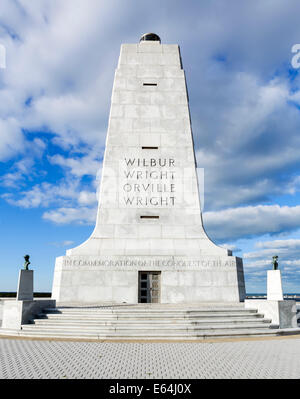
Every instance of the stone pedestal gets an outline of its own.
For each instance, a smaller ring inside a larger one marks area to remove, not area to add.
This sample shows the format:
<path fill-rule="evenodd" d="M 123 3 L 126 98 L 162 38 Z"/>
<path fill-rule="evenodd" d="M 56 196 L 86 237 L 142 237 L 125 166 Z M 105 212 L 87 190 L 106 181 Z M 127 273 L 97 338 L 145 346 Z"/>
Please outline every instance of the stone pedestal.
<path fill-rule="evenodd" d="M 43 309 L 48 308 L 54 308 L 56 305 L 56 301 L 49 299 L 42 299 L 40 300 L 5 300 L 3 304 L 3 311 L 2 328 L 7 329 L 20 330 L 22 325 L 27 323 L 38 314 L 42 312 Z"/>
<path fill-rule="evenodd" d="M 249 299 L 251 300 L 245 300 L 245 309 L 257 309 L 259 314 L 260 313 L 264 314 L 265 318 L 270 319 L 272 324 L 281 328 L 297 328 L 297 319 L 296 315 L 297 311 L 296 306 L 296 301 L 290 300 L 255 300 Z"/>
<path fill-rule="evenodd" d="M 279 270 L 268 270 L 267 273 L 267 298 L 268 300 L 277 301 L 283 301 L 283 292 L 282 288 L 281 271 Z"/>
<path fill-rule="evenodd" d="M 18 285 L 17 294 L 17 300 L 29 300 L 27 301 L 33 300 L 33 270 L 26 270 L 22 269 L 24 270 L 20 270 L 19 275 Z"/>

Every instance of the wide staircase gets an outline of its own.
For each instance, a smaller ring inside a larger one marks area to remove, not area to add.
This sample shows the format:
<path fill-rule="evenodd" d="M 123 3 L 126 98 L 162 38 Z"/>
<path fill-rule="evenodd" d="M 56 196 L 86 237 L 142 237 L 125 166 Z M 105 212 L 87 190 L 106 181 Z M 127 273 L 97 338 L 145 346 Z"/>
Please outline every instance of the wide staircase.
<path fill-rule="evenodd" d="M 96 339 L 111 340 L 189 340 L 218 337 L 236 337 L 266 335 L 276 335 L 276 326 L 271 326 L 271 321 L 265 318 L 254 309 L 245 309 L 243 304 L 236 304 L 231 306 L 222 304 L 202 305 L 191 306 L 142 304 L 140 305 L 90 306 L 62 306 L 46 309 L 28 324 L 22 325 L 22 329 L 19 335 L 25 336 L 44 337 Z"/>

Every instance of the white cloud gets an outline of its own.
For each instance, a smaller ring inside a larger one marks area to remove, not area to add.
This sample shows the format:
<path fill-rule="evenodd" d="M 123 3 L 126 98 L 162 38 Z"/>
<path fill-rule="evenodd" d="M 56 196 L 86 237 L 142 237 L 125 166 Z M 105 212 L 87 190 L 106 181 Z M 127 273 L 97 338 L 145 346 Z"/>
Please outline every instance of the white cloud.
<path fill-rule="evenodd" d="M 255 245 L 256 248 L 259 248 L 259 250 L 243 254 L 245 259 L 260 259 L 268 257 L 269 260 L 275 255 L 279 256 L 279 259 L 283 259 L 285 263 L 287 262 L 297 262 L 300 258 L 300 239 L 286 239 L 287 240 L 260 241 L 258 241 Z"/>
<path fill-rule="evenodd" d="M 6 187 L 9 187 L 16 188 L 20 185 L 20 181 L 23 182 L 25 177 L 31 174 L 34 161 L 30 158 L 23 158 L 23 159 L 14 164 L 14 165 L 11 170 L 11 171 L 5 174 L 0 177 L 0 184 Z"/>
<path fill-rule="evenodd" d="M 91 205 L 97 203 L 97 197 L 95 192 L 82 191 L 79 193 L 78 202 L 79 204 L 84 205 Z"/>
<path fill-rule="evenodd" d="M 288 207 L 290 206 L 268 205 L 253 206 L 234 208 L 213 212 L 206 212 L 203 214 L 204 224 L 208 232 L 213 238 L 221 240 L 231 240 L 244 237 L 249 237 L 257 235 L 281 233 L 283 231 L 291 231 L 300 228 L 300 206 Z"/>
<path fill-rule="evenodd" d="M 287 239 L 285 240 L 277 240 L 269 241 L 257 242 L 255 246 L 258 248 L 275 249 L 292 249 L 296 248 L 300 250 L 300 239 Z"/>
<path fill-rule="evenodd" d="M 194 1 L 188 6 L 178 3 L 171 10 L 172 17 L 166 21 L 159 2 L 143 3 L 134 0 L 131 7 L 121 1 L 100 2 L 96 0 L 85 2 L 80 0 L 24 1 L 2 0 L 0 7 L 1 15 L 0 34 L 7 51 L 7 67 L 0 77 L 0 160 L 12 159 L 16 154 L 29 153 L 32 147 L 45 151 L 44 142 L 28 142 L 21 129 L 31 130 L 31 136 L 40 131 L 56 134 L 48 139 L 69 152 L 68 156 L 52 155 L 48 158 L 52 164 L 61 166 L 69 182 L 62 180 L 56 185 L 46 182 L 22 190 L 18 198 L 16 193 L 7 193 L 3 196 L 12 204 L 25 207 L 40 206 L 74 207 L 78 201 L 82 205 L 93 205 L 93 193 L 81 185 L 79 178 L 96 174 L 105 139 L 114 71 L 122 42 L 137 42 L 144 30 L 155 30 L 161 35 L 163 43 L 179 42 L 187 75 L 198 165 L 205 168 L 205 204 L 208 211 L 204 216 L 205 223 L 214 237 L 224 240 L 295 229 L 299 224 L 299 207 L 254 206 L 283 193 L 297 193 L 299 189 L 299 178 L 297 170 L 300 160 L 299 130 L 300 126 L 299 110 L 294 106 L 299 104 L 300 93 L 296 77 L 293 87 L 283 66 L 289 60 L 291 40 L 299 33 L 297 17 L 300 6 L 296 1 L 291 1 L 288 6 L 279 1 L 250 4 L 230 0 L 225 8 L 218 1 L 214 5 Z M 27 173 L 19 165 L 5 174 L 4 183 L 11 187 Z M 224 55 L 225 62 L 218 61 L 218 55 Z"/>
<path fill-rule="evenodd" d="M 16 119 L 12 118 L 6 119 L 0 119 L 0 161 L 5 161 L 9 159 L 17 153 L 19 152 L 23 152 L 25 148 L 25 141 L 21 131 L 21 127 L 19 123 Z"/>
<path fill-rule="evenodd" d="M 244 262 L 244 267 L 245 271 L 251 270 L 251 274 L 252 273 L 252 269 L 261 268 L 267 269 L 265 268 L 271 269 L 272 267 L 271 260 L 266 258 L 267 259 L 254 260 L 250 262 Z"/>
<path fill-rule="evenodd" d="M 226 82 L 225 73 L 220 82 L 221 97 L 215 101 L 215 92 L 211 90 L 208 83 L 203 83 L 207 88 L 201 99 L 196 117 L 196 137 L 198 167 L 203 167 L 205 175 L 205 206 L 207 210 L 252 204 L 270 201 L 275 195 L 292 194 L 299 191 L 299 178 L 293 174 L 289 176 L 286 172 L 289 168 L 299 170 L 300 150 L 298 133 L 300 126 L 300 112 L 288 102 L 293 96 L 290 90 L 288 80 L 282 77 L 265 82 L 259 81 L 253 73 L 249 71 L 241 74 L 230 72 Z M 205 106 L 201 108 L 201 104 L 206 102 Z M 229 102 L 226 97 L 231 97 Z"/>
<path fill-rule="evenodd" d="M 51 221 L 57 224 L 67 224 L 71 223 L 86 224 L 94 224 L 96 219 L 96 208 L 80 207 L 75 208 L 59 208 L 55 210 L 45 212 L 43 215 L 43 219 Z"/>
<path fill-rule="evenodd" d="M 55 165 L 59 165 L 64 168 L 68 169 L 72 175 L 77 177 L 81 177 L 85 175 L 90 175 L 96 177 L 97 172 L 100 167 L 99 154 L 94 151 L 92 151 L 86 156 L 75 158 L 66 158 L 58 154 L 50 157 L 49 158 L 50 163 Z"/>
<path fill-rule="evenodd" d="M 57 184 L 50 184 L 46 182 L 33 186 L 30 190 L 21 192 L 19 196 L 22 198 L 17 199 L 11 194 L 5 194 L 1 196 L 9 203 L 23 208 L 48 207 L 51 204 L 56 204 L 56 205 L 76 200 L 78 195 L 78 186 L 79 182 L 73 181 L 65 182 L 63 181 Z"/>
<path fill-rule="evenodd" d="M 7 49 L 8 67 L 0 77 L 0 86 L 4 86 L 0 93 L 0 101 L 3 105 L 0 110 L 0 119 L 14 118 L 19 126 L 29 129 L 53 131 L 60 139 L 61 145 L 78 146 L 82 143 L 92 145 L 104 141 L 114 69 L 117 64 L 117 58 L 120 42 L 111 49 L 107 40 L 101 39 L 115 29 L 111 21 L 115 16 L 114 1 L 107 3 L 90 0 L 87 4 L 79 0 L 52 1 L 51 5 L 42 0 L 33 6 L 24 1 L 16 3 L 5 0 L 1 4 L 0 9 L 1 13 L 0 34 L 3 29 L 3 43 Z M 131 11 L 124 5 L 119 3 L 118 11 L 126 14 Z M 30 105 L 25 107 L 25 101 L 30 98 Z M 117 36 L 111 33 L 110 40 Z"/>
<path fill-rule="evenodd" d="M 26 183 L 26 181 L 31 181 L 32 177 L 37 176 L 45 175 L 47 173 L 43 170 L 39 170 L 34 166 L 35 160 L 41 158 L 46 147 L 46 145 L 44 141 L 36 137 L 32 142 L 25 142 L 24 145 L 24 157 L 18 161 L 14 163 L 8 172 L 0 177 L 0 183 L 2 186 L 14 188 L 23 187 Z"/>
<path fill-rule="evenodd" d="M 284 278 L 288 278 L 295 277 L 295 273 L 300 272 L 300 239 L 285 239 L 287 240 L 259 241 L 254 246 L 260 250 L 249 252 L 244 254 L 244 263 L 246 271 L 251 271 L 263 268 L 266 269 L 272 269 L 272 256 L 277 255 L 279 258 L 279 268 L 282 272 Z"/>
<path fill-rule="evenodd" d="M 49 244 L 56 246 L 57 247 L 66 247 L 70 246 L 74 244 L 74 241 L 70 240 L 64 240 L 66 241 L 58 242 L 53 242 Z"/>
<path fill-rule="evenodd" d="M 227 249 L 232 250 L 230 251 L 237 253 L 235 252 L 239 252 L 242 250 L 235 245 L 231 244 L 224 243 L 219 245 L 222 246 L 220 247 Z"/>
<path fill-rule="evenodd" d="M 299 266 L 299 270 L 298 270 L 300 273 L 300 259 L 296 260 L 286 260 L 284 261 L 284 265 L 293 266 Z M 291 270 L 295 270 L 295 267 L 291 268 L 285 267 L 284 268 L 288 270 L 288 269 Z M 298 257 L 300 253 L 300 252 L 299 250 Z"/>

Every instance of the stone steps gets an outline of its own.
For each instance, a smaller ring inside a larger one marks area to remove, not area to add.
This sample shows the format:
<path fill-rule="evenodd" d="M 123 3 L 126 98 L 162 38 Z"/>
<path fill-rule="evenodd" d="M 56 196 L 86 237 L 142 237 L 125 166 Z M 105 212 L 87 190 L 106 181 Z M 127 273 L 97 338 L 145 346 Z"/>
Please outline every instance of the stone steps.
<path fill-rule="evenodd" d="M 256 336 L 270 336 L 294 334 L 294 332 L 288 330 L 279 332 L 275 329 L 264 328 L 259 329 L 252 328 L 243 330 L 239 329 L 217 330 L 218 331 L 204 330 L 200 332 L 184 332 L 170 334 L 158 333 L 136 333 L 132 334 L 124 333 L 118 333 L 110 334 L 81 331 L 73 331 L 71 335 L 69 331 L 47 330 L 44 331 L 40 330 L 22 330 L 18 332 L 11 330 L 7 330 L 2 332 L 3 335 L 21 336 L 25 337 L 42 338 L 54 338 L 77 339 L 113 340 L 123 340 L 127 341 L 134 340 L 148 341 L 163 340 L 173 341 L 180 340 L 194 340 L 208 338 L 255 337 Z"/>
<path fill-rule="evenodd" d="M 84 308 L 76 309 L 65 309 L 57 308 L 55 309 L 45 309 L 43 314 L 52 315 L 62 315 L 66 316 L 69 315 L 73 317 L 77 315 L 81 317 L 99 316 L 103 317 L 107 316 L 108 317 L 116 316 L 121 317 L 134 317 L 134 316 L 147 318 L 152 317 L 154 318 L 159 317 L 165 318 L 167 313 L 168 318 L 185 317 L 183 318 L 195 317 L 218 316 L 239 316 L 243 317 L 246 315 L 252 315 L 257 314 L 257 310 L 251 309 L 247 309 L 243 311 L 240 309 L 222 309 L 213 310 L 215 309 L 187 310 L 155 310 L 147 309 L 143 310 L 139 309 L 126 310 L 106 309 L 82 309 Z"/>
<path fill-rule="evenodd" d="M 246 318 L 253 319 L 260 319 L 264 316 L 260 314 L 254 314 L 252 315 L 248 314 L 242 315 L 244 314 L 237 315 L 231 314 L 213 315 L 215 314 L 197 315 L 168 315 L 166 318 L 166 315 L 121 315 L 116 314 L 112 315 L 90 314 L 76 314 L 72 315 L 68 314 L 49 314 L 45 315 L 40 313 L 37 317 L 41 320 L 57 321 L 64 320 L 79 320 L 91 322 L 96 321 L 103 322 L 107 321 L 130 322 L 156 322 L 177 321 L 194 322 L 200 319 L 203 320 L 217 320 L 219 319 L 224 320 L 224 318 L 231 320 L 241 320 Z"/>
<path fill-rule="evenodd" d="M 191 325 L 174 324 L 156 325 L 133 325 L 121 326 L 118 324 L 114 325 L 96 325 L 72 323 L 70 324 L 63 323 L 59 324 L 34 324 L 40 329 L 47 329 L 49 330 L 54 329 L 58 330 L 62 329 L 66 331 L 68 330 L 70 331 L 78 329 L 82 331 L 100 331 L 126 331 L 130 332 L 135 331 L 142 331 L 146 333 L 152 331 L 157 331 L 155 330 L 164 331 L 168 331 L 170 332 L 180 330 L 192 331 L 203 330 L 226 329 L 237 328 L 241 329 L 248 328 L 266 328 L 267 324 L 269 324 L 269 320 L 262 323 L 253 322 L 237 323 L 228 323 L 228 321 L 211 324 L 206 323 L 202 323 Z M 34 328 L 33 325 L 23 325 L 22 328 L 24 330 L 31 330 Z"/>
<path fill-rule="evenodd" d="M 283 332 L 276 326 L 272 326 L 270 320 L 266 319 L 254 309 L 244 309 L 239 303 L 238 306 L 225 306 L 173 307 L 161 305 L 157 306 L 111 306 L 103 307 L 99 306 L 89 307 L 65 307 L 49 308 L 32 320 L 32 324 L 22 325 L 21 331 L 14 331 L 14 335 L 30 337 L 41 337 L 75 339 L 142 340 L 192 340 L 212 337 L 244 337 L 260 335 L 277 335 Z M 5 330 L 0 333 L 5 335 Z"/>
<path fill-rule="evenodd" d="M 192 309 L 188 308 L 184 309 L 162 308 L 154 308 L 152 309 L 148 307 L 142 308 L 125 308 L 127 309 L 119 308 L 103 308 L 99 307 L 91 308 L 78 307 L 74 308 L 56 307 L 58 308 L 48 308 L 44 309 L 44 313 L 72 313 L 70 314 L 79 313 L 90 313 L 113 314 L 115 313 L 120 314 L 149 314 L 147 313 L 156 314 L 169 314 L 167 315 L 176 314 L 200 314 L 215 313 L 215 314 L 227 312 L 232 313 L 255 313 L 258 311 L 255 309 L 231 308 L 204 308 Z"/>
<path fill-rule="evenodd" d="M 216 319 L 193 320 L 185 319 L 161 320 L 129 320 L 109 319 L 103 320 L 95 319 L 79 320 L 75 320 L 71 318 L 62 318 L 52 319 L 45 318 L 41 319 L 35 319 L 34 322 L 35 325 L 46 325 L 50 326 L 63 324 L 64 325 L 84 325 L 98 326 L 113 325 L 117 326 L 128 325 L 137 326 L 141 325 L 150 326 L 154 325 L 155 327 L 167 325 L 187 325 L 222 324 L 224 323 L 224 320 Z M 236 319 L 230 318 L 226 318 L 226 324 L 249 323 L 256 323 L 261 322 L 265 323 L 269 323 L 272 321 L 264 319 L 260 314 L 260 317 L 254 318 L 253 319 L 247 318 L 240 318 Z"/>
<path fill-rule="evenodd" d="M 270 329 L 270 320 L 266 319 L 254 309 L 245 309 L 241 306 L 211 306 L 178 307 L 159 304 L 161 305 L 115 306 L 65 307 L 49 308 L 32 320 L 32 324 L 23 325 L 20 335 L 27 336 L 79 338 L 123 340 L 146 339 L 193 339 L 208 337 L 220 337 L 274 334 L 275 329 Z"/>

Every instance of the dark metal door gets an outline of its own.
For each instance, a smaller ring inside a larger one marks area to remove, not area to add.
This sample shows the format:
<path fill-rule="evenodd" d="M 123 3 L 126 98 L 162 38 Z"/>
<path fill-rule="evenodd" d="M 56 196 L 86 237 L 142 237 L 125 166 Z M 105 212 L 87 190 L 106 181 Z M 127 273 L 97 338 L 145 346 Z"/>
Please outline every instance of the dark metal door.
<path fill-rule="evenodd" d="M 139 272 L 139 303 L 160 303 L 160 272 Z"/>

